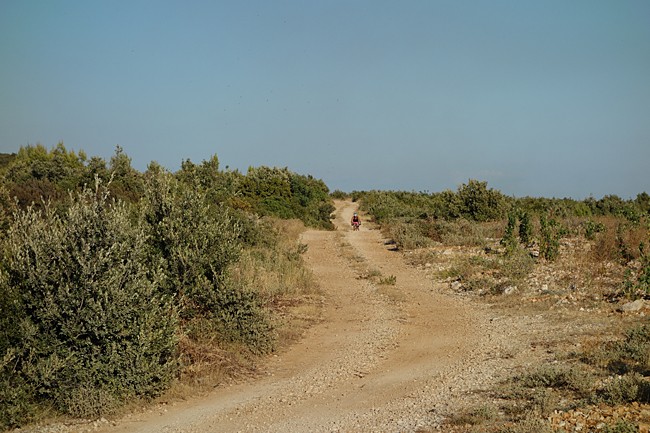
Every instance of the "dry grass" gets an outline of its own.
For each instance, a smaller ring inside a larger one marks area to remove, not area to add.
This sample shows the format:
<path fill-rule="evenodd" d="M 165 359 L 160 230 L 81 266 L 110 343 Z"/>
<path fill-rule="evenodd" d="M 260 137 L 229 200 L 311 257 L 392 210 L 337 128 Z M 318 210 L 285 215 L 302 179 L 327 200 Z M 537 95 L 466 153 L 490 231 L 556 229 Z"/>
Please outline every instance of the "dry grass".
<path fill-rule="evenodd" d="M 522 247 L 523 255 L 508 257 L 495 239 L 485 239 L 482 243 L 470 241 L 478 229 L 466 230 L 470 238 L 460 239 L 455 237 L 459 232 L 454 229 L 449 243 L 410 252 L 404 255 L 410 265 L 435 269 L 434 278 L 448 282 L 448 286 L 465 295 L 488 301 L 500 314 L 544 317 L 550 329 L 537 341 L 530 341 L 531 346 L 544 351 L 545 362 L 554 361 L 554 365 L 528 365 L 500 386 L 488 391 L 496 400 L 492 405 L 461 409 L 447 420 L 442 430 L 452 432 L 529 432 L 552 431 L 546 419 L 553 412 L 579 408 L 590 402 L 609 401 L 624 405 L 650 398 L 650 385 L 647 380 L 650 369 L 645 343 L 628 343 L 623 351 L 621 342 L 627 330 L 645 322 L 643 313 L 622 314 L 615 311 L 617 306 L 629 300 L 622 290 L 626 271 L 634 268 L 640 253 L 639 244 L 649 245 L 648 223 L 633 225 L 621 219 L 603 218 L 595 221 L 603 226 L 589 238 L 585 234 L 584 220 L 574 219 L 561 222 L 567 233 L 560 241 L 559 257 L 555 260 L 532 259 Z M 514 294 L 505 296 L 500 288 L 504 282 L 518 286 Z M 608 378 L 617 366 L 616 374 L 631 370 L 619 379 Z M 622 358 L 631 358 L 631 354 L 641 353 L 640 361 L 631 362 Z M 466 245 L 483 245 L 488 248 L 479 248 Z"/>

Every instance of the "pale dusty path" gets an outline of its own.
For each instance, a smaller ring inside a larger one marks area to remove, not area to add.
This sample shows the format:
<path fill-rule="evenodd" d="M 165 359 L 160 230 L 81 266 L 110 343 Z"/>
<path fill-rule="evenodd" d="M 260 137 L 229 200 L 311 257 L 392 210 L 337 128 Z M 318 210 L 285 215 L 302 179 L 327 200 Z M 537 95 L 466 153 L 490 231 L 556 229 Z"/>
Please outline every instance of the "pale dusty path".
<path fill-rule="evenodd" d="M 309 246 L 305 258 L 325 294 L 323 321 L 309 330 L 303 340 L 269 361 L 263 368 L 268 375 L 243 384 L 216 389 L 211 396 L 169 406 L 166 410 L 129 417 L 94 431 L 155 433 L 166 432 L 412 432 L 421 427 L 435 424 L 455 398 L 472 385 L 472 375 L 492 351 L 490 335 L 500 331 L 493 329 L 485 311 L 462 300 L 443 295 L 423 273 L 405 265 L 400 254 L 389 250 L 377 230 L 369 230 L 365 222 L 358 233 L 351 231 L 348 223 L 355 208 L 352 202 L 337 202 L 336 232 L 310 230 L 304 233 L 302 241 Z M 367 279 L 358 278 L 358 272 L 343 256 L 342 251 L 350 248 L 364 267 L 379 270 L 384 277 L 395 275 L 397 284 L 387 289 L 375 286 Z"/>

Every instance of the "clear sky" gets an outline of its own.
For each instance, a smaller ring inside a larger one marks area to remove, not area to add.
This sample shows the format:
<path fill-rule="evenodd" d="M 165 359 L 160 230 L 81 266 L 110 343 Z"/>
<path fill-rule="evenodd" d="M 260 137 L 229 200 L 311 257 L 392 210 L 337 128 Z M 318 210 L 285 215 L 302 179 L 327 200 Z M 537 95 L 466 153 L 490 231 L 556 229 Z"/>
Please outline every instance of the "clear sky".
<path fill-rule="evenodd" d="M 585 198 L 616 194 L 627 199 L 650 189 L 650 0 L 391 0 L 251 0 L 247 1 L 181 0 L 0 0 L 0 152 L 15 152 L 23 145 L 40 143 L 49 148 L 62 141 L 69 149 L 109 159 L 119 144 L 139 171 L 154 160 L 175 172 L 185 158 L 198 163 L 216 154 L 222 165 L 245 172 L 249 166 L 279 166 L 323 179 L 332 190 L 390 189 L 438 192 L 477 178 L 508 195 Z"/>

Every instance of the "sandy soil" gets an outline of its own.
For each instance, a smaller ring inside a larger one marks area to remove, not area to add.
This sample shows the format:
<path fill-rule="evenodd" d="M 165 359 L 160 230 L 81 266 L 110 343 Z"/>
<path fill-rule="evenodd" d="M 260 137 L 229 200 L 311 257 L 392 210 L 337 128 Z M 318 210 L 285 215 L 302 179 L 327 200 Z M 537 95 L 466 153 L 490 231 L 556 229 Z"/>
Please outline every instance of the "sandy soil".
<path fill-rule="evenodd" d="M 503 358 L 514 359 L 525 329 L 534 328 L 534 317 L 529 321 L 519 319 L 516 327 L 505 318 L 494 317 L 488 308 L 444 293 L 441 286 L 423 272 L 405 264 L 400 253 L 393 251 L 378 232 L 365 220 L 359 231 L 353 232 L 348 225 L 356 205 L 351 202 L 337 202 L 336 231 L 305 231 L 302 241 L 309 246 L 305 257 L 324 293 L 323 320 L 309 329 L 302 340 L 287 350 L 273 356 L 262 367 L 264 375 L 244 383 L 215 389 L 211 395 L 183 402 L 159 406 L 145 413 L 131 415 L 122 419 L 98 422 L 80 427 L 79 431 L 160 433 L 257 432 L 402 432 L 429 431 L 478 387 L 486 386 L 508 367 L 502 362 Z M 395 276 L 395 285 L 372 283 L 378 279 L 364 278 L 360 269 L 372 270 L 384 277 Z"/>

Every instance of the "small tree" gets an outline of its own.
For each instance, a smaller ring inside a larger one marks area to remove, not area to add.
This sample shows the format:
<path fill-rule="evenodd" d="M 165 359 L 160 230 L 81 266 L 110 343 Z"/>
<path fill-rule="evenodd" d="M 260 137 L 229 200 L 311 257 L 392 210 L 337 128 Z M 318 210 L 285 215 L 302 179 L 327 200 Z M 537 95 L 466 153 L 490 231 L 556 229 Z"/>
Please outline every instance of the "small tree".
<path fill-rule="evenodd" d="M 510 254 L 518 247 L 518 242 L 514 233 L 516 225 L 517 220 L 516 216 L 516 212 L 513 210 L 508 213 L 508 222 L 505 231 L 504 237 L 502 238 L 500 243 L 506 248 L 506 254 Z"/>
<path fill-rule="evenodd" d="M 467 184 L 461 185 L 458 190 L 458 195 L 462 204 L 462 215 L 469 219 L 480 222 L 496 219 L 503 216 L 506 202 L 505 197 L 498 191 L 487 188 L 487 182 L 482 182 L 470 179 Z"/>
<path fill-rule="evenodd" d="M 558 224 L 554 219 L 549 220 L 545 214 L 541 214 L 540 217 L 540 230 L 541 234 L 540 245 L 540 253 L 545 259 L 551 261 L 556 259 L 559 253 L 559 242 L 560 234 Z"/>
<path fill-rule="evenodd" d="M 533 229 L 529 213 L 525 211 L 521 211 L 519 215 L 519 234 L 520 242 L 525 245 L 529 245 L 532 241 L 533 233 Z"/>

